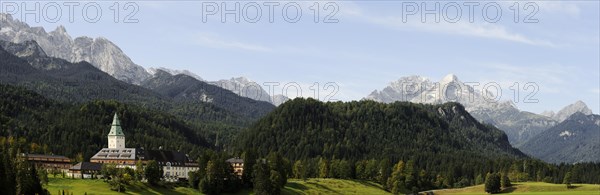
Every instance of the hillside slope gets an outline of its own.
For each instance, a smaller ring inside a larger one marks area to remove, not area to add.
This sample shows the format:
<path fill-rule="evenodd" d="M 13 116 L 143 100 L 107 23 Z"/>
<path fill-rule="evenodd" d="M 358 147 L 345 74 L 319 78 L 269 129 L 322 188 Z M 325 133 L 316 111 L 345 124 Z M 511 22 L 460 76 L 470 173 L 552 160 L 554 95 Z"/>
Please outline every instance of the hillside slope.
<path fill-rule="evenodd" d="M 47 146 L 37 146 L 37 153 L 52 153 L 74 157 L 79 153 L 88 158 L 107 145 L 106 139 L 114 113 L 118 113 L 121 119 L 124 132 L 127 137 L 125 144 L 129 147 L 159 148 L 161 146 L 166 149 L 178 150 L 194 154 L 205 148 L 209 148 L 213 146 L 206 138 L 215 127 L 210 125 L 191 125 L 171 115 L 162 113 L 112 101 L 96 101 L 74 105 L 60 103 L 46 98 L 40 95 L 22 88 L 5 85 L 0 85 L 0 136 L 24 137 L 34 143 L 42 144 Z"/>
<path fill-rule="evenodd" d="M 501 131 L 493 127 L 481 124 L 467 113 L 462 105 L 455 103 L 448 103 L 440 105 L 426 105 L 403 102 L 399 102 L 388 104 L 371 101 L 323 103 L 312 99 L 296 99 L 283 104 L 274 111 L 256 123 L 239 137 L 240 141 L 245 148 L 256 148 L 260 153 L 265 154 L 271 151 L 276 151 L 291 159 L 313 158 L 320 156 L 328 158 L 349 159 L 360 159 L 379 158 L 402 159 L 418 155 L 430 155 L 442 157 L 447 156 L 508 157 L 524 157 L 523 153 L 511 147 L 505 134 Z"/>
<path fill-rule="evenodd" d="M 524 152 L 547 162 L 556 163 L 568 163 L 591 162 L 600 162 L 600 115 L 587 115 L 577 112 L 559 124 L 537 135 L 520 147 Z"/>

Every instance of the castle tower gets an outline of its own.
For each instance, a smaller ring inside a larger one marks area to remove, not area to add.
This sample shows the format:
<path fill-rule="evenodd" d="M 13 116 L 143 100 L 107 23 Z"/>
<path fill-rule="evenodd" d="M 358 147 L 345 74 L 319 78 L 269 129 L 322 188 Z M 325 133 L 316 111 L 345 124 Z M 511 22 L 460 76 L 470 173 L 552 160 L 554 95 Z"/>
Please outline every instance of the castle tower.
<path fill-rule="evenodd" d="M 111 129 L 108 135 L 108 148 L 125 148 L 125 137 L 121 127 L 120 122 L 116 113 L 115 113 Z"/>

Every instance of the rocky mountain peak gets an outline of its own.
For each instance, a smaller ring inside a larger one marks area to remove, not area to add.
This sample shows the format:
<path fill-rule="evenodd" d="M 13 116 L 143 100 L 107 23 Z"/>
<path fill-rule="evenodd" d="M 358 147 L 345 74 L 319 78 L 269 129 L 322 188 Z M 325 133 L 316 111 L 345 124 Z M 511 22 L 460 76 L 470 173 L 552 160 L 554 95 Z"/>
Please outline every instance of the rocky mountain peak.
<path fill-rule="evenodd" d="M 451 73 L 447 75 L 439 82 L 442 84 L 450 83 L 455 82 L 459 82 L 460 84 L 460 81 L 459 81 L 457 76 Z"/>
<path fill-rule="evenodd" d="M 165 72 L 170 74 L 171 75 L 177 75 L 181 74 L 185 75 L 190 76 L 200 81 L 204 81 L 201 77 L 196 74 L 191 72 L 192 71 L 184 70 L 175 70 L 163 67 L 156 67 L 158 68 L 151 67 L 153 68 L 148 68 L 147 71 L 149 74 L 154 75 L 160 71 L 161 72 Z"/>
<path fill-rule="evenodd" d="M 568 105 L 559 111 L 554 115 L 551 117 L 560 122 L 561 122 L 568 118 L 572 115 L 578 112 L 579 112 L 583 114 L 588 115 L 592 114 L 592 110 L 588 108 L 586 104 L 582 101 L 580 100 Z"/>
<path fill-rule="evenodd" d="M 21 43 L 27 41 L 35 40 L 48 56 L 64 59 L 71 62 L 87 61 L 99 69 L 122 81 L 134 84 L 139 84 L 150 76 L 143 67 L 136 64 L 115 44 L 102 37 L 94 39 L 83 37 L 72 39 L 64 26 L 58 26 L 54 31 L 47 33 L 43 27 L 30 27 L 25 23 L 18 20 L 7 14 L 0 14 L 0 40 L 16 43 Z"/>
<path fill-rule="evenodd" d="M 59 34 L 67 34 L 66 28 L 62 25 L 60 25 L 53 31 L 52 32 Z"/>

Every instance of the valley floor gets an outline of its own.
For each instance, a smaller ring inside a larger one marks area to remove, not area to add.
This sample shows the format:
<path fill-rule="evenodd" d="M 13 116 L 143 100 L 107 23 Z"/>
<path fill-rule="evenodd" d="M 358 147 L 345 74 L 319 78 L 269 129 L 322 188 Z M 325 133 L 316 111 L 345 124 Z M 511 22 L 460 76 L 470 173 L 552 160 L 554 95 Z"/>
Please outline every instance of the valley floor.
<path fill-rule="evenodd" d="M 372 182 L 356 180 L 327 179 L 319 178 L 312 178 L 305 181 L 301 180 L 293 179 L 288 180 L 288 184 L 286 184 L 286 187 L 282 190 L 282 194 L 296 195 L 297 194 L 351 194 L 362 195 L 366 194 L 373 195 L 386 194 L 390 194 L 382 189 L 381 185 Z"/>
<path fill-rule="evenodd" d="M 88 179 L 49 178 L 49 184 L 45 186 L 51 194 L 62 194 L 62 189 L 67 194 L 81 195 L 84 194 L 92 195 L 117 194 L 129 194 L 133 195 L 142 194 L 169 194 L 180 195 L 187 194 L 202 194 L 197 190 L 183 187 L 179 187 L 172 189 L 157 187 L 152 187 L 140 183 L 129 185 L 125 193 L 119 193 L 110 190 L 108 183 L 104 182 L 99 179 L 94 180 Z M 363 181 L 332 179 L 309 179 L 305 181 L 301 180 L 290 179 L 284 189 L 282 189 L 282 194 L 287 195 L 314 194 L 368 194 L 372 195 L 383 194 L 390 194 L 380 188 L 382 187 L 375 183 Z M 253 192 L 247 190 L 238 192 L 237 194 L 253 194 Z"/>
<path fill-rule="evenodd" d="M 574 184 L 572 189 L 567 189 L 564 184 L 553 184 L 538 182 L 527 182 L 523 183 L 514 183 L 512 188 L 508 188 L 503 190 L 502 194 L 529 195 L 600 195 L 600 185 L 594 184 Z M 460 194 L 471 195 L 488 195 L 484 191 L 484 185 L 478 185 L 469 187 L 457 189 L 435 190 L 433 191 L 435 195 Z"/>
<path fill-rule="evenodd" d="M 62 194 L 62 190 L 65 190 L 65 194 L 86 194 L 90 195 L 97 194 L 129 194 L 133 195 L 154 194 L 172 194 L 176 195 L 193 194 L 202 194 L 198 190 L 184 187 L 179 187 L 170 189 L 159 187 L 152 187 L 138 183 L 127 186 L 127 191 L 124 193 L 119 193 L 110 190 L 109 185 L 101 180 L 57 178 L 49 178 L 49 184 L 45 186 L 51 194 Z M 287 195 L 314 194 L 367 194 L 371 195 L 386 194 L 391 194 L 381 189 L 380 185 L 372 182 L 351 180 L 312 178 L 305 181 L 301 180 L 293 179 L 288 180 L 288 184 L 282 190 L 282 194 Z M 552 184 L 537 182 L 528 182 L 524 183 L 515 183 L 513 187 L 504 190 L 502 194 L 529 195 L 600 195 L 600 185 L 588 184 L 575 184 L 573 189 L 566 189 L 565 185 L 559 184 Z M 483 189 L 483 185 L 478 185 L 469 187 L 457 189 L 435 190 L 431 192 L 437 195 L 451 195 L 455 194 L 476 195 L 487 195 Z M 244 190 L 236 194 L 253 194 L 252 191 Z"/>

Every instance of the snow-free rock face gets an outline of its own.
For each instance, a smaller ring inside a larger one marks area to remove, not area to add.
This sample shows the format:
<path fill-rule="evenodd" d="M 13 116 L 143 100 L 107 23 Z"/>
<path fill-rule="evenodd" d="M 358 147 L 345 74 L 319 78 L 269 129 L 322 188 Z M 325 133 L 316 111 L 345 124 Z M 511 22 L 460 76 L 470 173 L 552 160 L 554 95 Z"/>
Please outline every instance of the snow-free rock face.
<path fill-rule="evenodd" d="M 600 133 L 600 115 L 586 114 L 580 112 L 576 112 L 555 126 L 533 137 L 519 148 L 524 152 L 535 157 L 551 163 L 567 163 L 590 162 L 600 162 Z"/>
<path fill-rule="evenodd" d="M 565 107 L 559 111 L 557 113 L 550 116 L 551 117 L 560 122 L 564 121 L 572 115 L 578 112 L 580 112 L 586 115 L 588 115 L 592 114 L 592 110 L 588 108 L 586 104 L 582 101 L 578 101 Z"/>
<path fill-rule="evenodd" d="M 237 77 L 235 78 L 227 79 L 211 82 L 209 83 L 215 85 L 233 92 L 243 97 L 251 98 L 251 99 L 259 101 L 263 101 L 268 102 L 276 106 L 278 106 L 284 103 L 290 99 L 286 96 L 279 94 L 271 96 L 261 85 L 255 82 L 244 77 Z"/>
<path fill-rule="evenodd" d="M 271 96 L 272 100 L 272 102 L 271 103 L 276 106 L 278 106 L 290 100 L 291 99 L 286 96 L 280 94 L 278 95 Z"/>
<path fill-rule="evenodd" d="M 152 74 L 150 75 L 154 75 L 160 70 L 161 70 L 168 73 L 172 75 L 176 75 L 181 74 L 193 77 L 198 80 L 201 81 L 206 81 L 203 79 L 198 75 L 187 70 L 176 70 L 163 67 L 159 67 L 157 68 L 151 68 L 147 69 L 148 73 Z"/>
<path fill-rule="evenodd" d="M 493 93 L 488 91 L 477 91 L 471 86 L 464 83 L 454 74 L 449 74 L 443 78 L 438 82 L 432 82 L 428 78 L 417 76 L 402 77 L 398 80 L 392 83 L 381 91 L 374 91 L 364 99 L 368 99 L 388 103 L 396 101 L 408 101 L 416 103 L 439 104 L 447 102 L 458 102 L 465 106 L 465 109 L 474 117 L 481 122 L 492 124 L 505 131 L 511 143 L 517 146 L 533 136 L 549 128 L 558 123 L 552 118 L 528 112 L 520 111 L 511 101 L 494 101 L 495 97 Z"/>
<path fill-rule="evenodd" d="M 48 56 L 60 58 L 73 62 L 87 61 L 99 69 L 122 81 L 134 84 L 139 84 L 144 80 L 151 76 L 143 67 L 136 64 L 116 45 L 110 41 L 102 37 L 98 38 L 80 37 L 72 39 L 63 26 L 57 27 L 54 31 L 46 32 L 44 28 L 38 27 L 31 27 L 25 23 L 12 18 L 11 15 L 0 13 L 0 40 L 18 43 L 35 40 L 45 52 Z"/>

